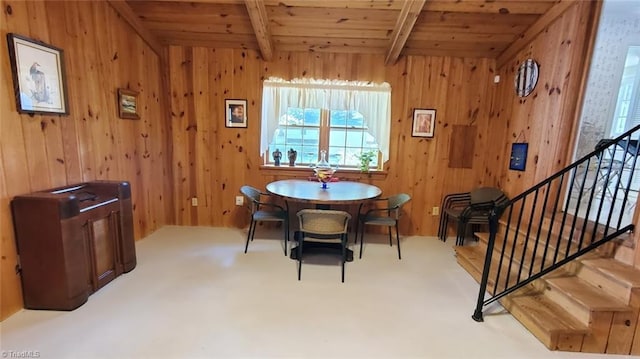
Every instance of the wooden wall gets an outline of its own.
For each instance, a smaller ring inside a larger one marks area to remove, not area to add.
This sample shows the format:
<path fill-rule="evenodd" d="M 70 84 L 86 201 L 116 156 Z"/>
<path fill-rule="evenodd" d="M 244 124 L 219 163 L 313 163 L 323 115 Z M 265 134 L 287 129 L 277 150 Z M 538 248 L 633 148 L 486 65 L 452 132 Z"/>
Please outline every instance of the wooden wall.
<path fill-rule="evenodd" d="M 402 57 L 396 65 L 384 67 L 383 56 L 361 54 L 277 53 L 272 61 L 264 63 L 254 51 L 181 47 L 170 47 L 169 56 L 174 155 L 175 209 L 177 224 L 242 227 L 247 224 L 244 209 L 235 206 L 234 199 L 240 186 L 248 184 L 262 188 L 272 180 L 308 174 L 260 169 L 262 161 L 259 152 L 261 83 L 264 78 L 275 76 L 287 79 L 299 77 L 356 80 L 387 81 L 392 85 L 392 138 L 390 159 L 385 168 L 388 175 L 362 179 L 380 186 L 386 194 L 406 192 L 413 196 L 400 230 L 405 234 L 435 235 L 439 218 L 432 215 L 432 207 L 439 206 L 443 195 L 485 185 L 502 187 L 509 195 L 516 195 L 567 164 L 580 84 L 584 68 L 587 23 L 590 18 L 590 3 L 577 3 L 544 29 L 497 72 L 494 60 L 487 59 L 417 56 Z M 541 75 L 536 91 L 526 99 L 516 98 L 514 88 L 514 73 L 520 61 L 531 56 L 540 63 Z M 249 100 L 249 125 L 247 129 L 224 128 L 224 98 L 244 98 Z M 436 108 L 437 123 L 433 140 L 411 137 L 412 108 Z M 511 143 L 517 140 L 530 143 L 526 172 L 508 171 Z M 469 158 L 472 168 L 456 168 L 460 161 Z M 191 208 L 191 197 L 198 197 L 200 206 Z M 498 85 L 492 82 L 496 73 L 502 77 Z"/>
<path fill-rule="evenodd" d="M 466 190 L 482 184 L 493 185 L 497 178 L 490 166 L 496 154 L 491 155 L 492 160 L 485 160 L 491 147 L 490 108 L 493 90 L 494 60 L 412 56 L 401 59 L 396 65 L 384 67 L 384 55 L 308 53 L 278 53 L 271 62 L 263 62 L 256 52 L 243 50 L 170 47 L 169 56 L 174 155 L 173 159 L 177 223 L 187 225 L 243 227 L 248 223 L 244 208 L 235 206 L 234 199 L 242 185 L 247 184 L 262 188 L 271 181 L 292 176 L 307 177 L 313 173 L 309 169 L 299 172 L 268 170 L 261 169 L 262 160 L 259 147 L 262 79 L 274 76 L 290 79 L 298 77 L 332 79 L 388 81 L 392 88 L 392 120 L 390 160 L 385 167 L 388 175 L 365 178 L 383 189 L 384 195 L 407 191 L 413 198 L 406 210 L 406 218 L 402 223 L 402 233 L 432 235 L 437 232 L 438 217 L 431 214 L 432 207 L 440 205 L 443 194 Z M 450 146 L 458 147 L 464 144 L 451 142 L 453 125 L 476 126 L 472 168 L 449 168 Z M 433 108 L 437 110 L 437 123 L 433 140 L 411 137 L 412 108 Z M 224 102 L 225 98 L 248 99 L 248 129 L 224 128 Z M 198 197 L 199 207 L 191 207 L 191 197 Z M 344 172 L 338 172 L 340 177 L 349 176 Z"/>
<path fill-rule="evenodd" d="M 497 122 L 504 124 L 506 133 L 500 152 L 507 159 L 513 142 L 529 142 L 527 166 L 524 172 L 508 170 L 508 160 L 501 161 L 495 170 L 500 173 L 498 181 L 508 194 L 518 194 L 563 168 L 572 161 L 579 119 L 581 88 L 586 80 L 588 66 L 591 55 L 589 48 L 595 19 L 599 13 L 596 2 L 577 2 L 545 29 L 502 67 L 497 70 L 503 80 L 495 96 L 494 115 Z M 518 98 L 513 90 L 513 80 L 519 64 L 528 58 L 533 58 L 540 63 L 540 75 L 537 87 L 528 97 Z M 624 261 L 640 268 L 640 246 L 635 245 L 635 257 L 624 258 Z M 635 207 L 635 225 L 640 227 L 640 211 Z"/>
<path fill-rule="evenodd" d="M 385 81 L 392 85 L 392 133 L 391 152 L 385 175 L 340 174 L 345 177 L 377 184 L 387 194 L 406 192 L 413 195 L 400 229 L 403 234 L 435 235 L 439 218 L 431 213 L 445 194 L 468 190 L 479 185 L 497 185 L 513 196 L 565 164 L 572 134 L 584 42 L 585 6 L 574 6 L 547 28 L 503 67 L 497 70 L 493 59 L 416 56 L 402 57 L 397 64 L 385 67 L 383 55 L 312 53 L 276 53 L 272 62 L 263 62 L 256 52 L 244 50 L 171 47 L 166 50 L 166 65 L 105 2 L 31 2 L 2 0 L 1 35 L 12 32 L 35 38 L 64 49 L 71 114 L 67 116 L 31 116 L 17 114 L 12 96 L 13 88 L 7 51 L 0 51 L 0 207 L 2 319 L 22 307 L 19 279 L 15 272 L 16 257 L 9 203 L 13 195 L 95 179 L 122 179 L 132 181 L 136 238 L 141 238 L 166 224 L 239 227 L 247 226 L 246 212 L 233 201 L 243 183 L 263 188 L 274 179 L 309 176 L 310 171 L 280 171 L 261 169 L 262 160 L 258 152 L 262 80 L 270 76 Z M 526 57 L 535 57 L 541 65 L 541 78 L 535 93 L 524 100 L 514 97 L 513 76 L 516 65 Z M 117 87 L 139 90 L 143 117 L 138 121 L 117 119 L 115 103 Z M 437 122 L 433 140 L 411 137 L 412 108 L 436 108 Z M 224 128 L 224 99 L 245 97 L 249 102 L 247 129 Z M 526 172 L 508 171 L 510 145 L 522 132 L 530 146 Z M 472 168 L 455 168 L 471 155 Z M 499 84 L 492 83 L 495 74 L 502 75 Z M 200 201 L 197 207 L 190 206 L 194 196 Z"/>
<path fill-rule="evenodd" d="M 577 125 L 576 112 L 581 83 L 584 74 L 591 12 L 593 7 L 591 2 L 577 2 L 536 37 L 503 66 L 497 70 L 501 80 L 494 107 L 496 120 L 505 126 L 506 140 L 502 144 L 500 152 L 506 155 L 510 153 L 512 142 L 529 142 L 528 158 L 525 172 L 508 170 L 508 160 L 502 161 L 498 170 L 500 174 L 500 181 L 507 193 L 514 194 L 520 193 L 566 166 L 572 160 L 573 144 L 573 133 Z M 520 63 L 529 58 L 535 59 L 540 65 L 540 74 L 537 86 L 529 96 L 521 98 L 516 96 L 514 89 L 514 77 Z"/>
<path fill-rule="evenodd" d="M 23 307 L 19 279 L 15 271 L 17 259 L 9 202 L 15 195 L 97 179 L 126 180 L 131 182 L 134 210 L 135 238 L 140 239 L 160 227 L 173 221 L 173 213 L 169 139 L 166 111 L 166 95 L 163 91 L 160 59 L 117 14 L 106 2 L 47 2 L 0 0 L 2 12 L 0 16 L 0 32 L 3 40 L 0 49 L 0 186 L 1 294 L 0 318 L 4 318 Z M 21 115 L 16 112 L 9 58 L 5 39 L 8 31 L 45 42 L 64 50 L 70 116 L 37 115 L 33 116 Z M 128 88 L 139 91 L 140 120 L 122 120 L 117 117 L 117 88 Z"/>

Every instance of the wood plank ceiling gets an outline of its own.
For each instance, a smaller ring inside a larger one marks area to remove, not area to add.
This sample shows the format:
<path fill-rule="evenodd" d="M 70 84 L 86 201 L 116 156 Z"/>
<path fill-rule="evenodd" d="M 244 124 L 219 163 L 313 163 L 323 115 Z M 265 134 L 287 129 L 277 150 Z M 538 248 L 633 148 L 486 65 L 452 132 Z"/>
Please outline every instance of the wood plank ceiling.
<path fill-rule="evenodd" d="M 557 13 L 569 6 L 572 0 L 191 0 L 187 1 L 145 0 L 126 0 L 133 13 L 137 16 L 141 24 L 151 35 L 151 40 L 166 45 L 254 49 L 260 51 L 265 60 L 270 60 L 274 51 L 307 51 L 368 53 L 385 54 L 387 64 L 394 63 L 400 55 L 423 55 L 497 58 L 518 40 L 526 37 L 528 28 L 539 27 L 547 13 Z"/>

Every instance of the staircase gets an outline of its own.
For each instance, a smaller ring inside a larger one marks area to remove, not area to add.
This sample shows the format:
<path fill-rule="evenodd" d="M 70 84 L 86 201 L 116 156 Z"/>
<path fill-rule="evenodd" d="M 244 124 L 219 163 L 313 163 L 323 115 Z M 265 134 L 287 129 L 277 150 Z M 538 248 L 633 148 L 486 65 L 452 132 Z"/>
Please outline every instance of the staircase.
<path fill-rule="evenodd" d="M 640 324 L 638 320 L 640 304 L 640 270 L 618 260 L 612 255 L 616 252 L 628 250 L 627 243 L 613 243 L 605 248 L 601 248 L 573 261 L 569 264 L 538 279 L 500 299 L 500 303 L 550 350 L 597 353 L 624 354 L 640 355 Z M 476 233 L 477 245 L 456 247 L 456 257 L 459 264 L 480 283 L 490 233 Z M 516 250 L 515 257 L 521 257 L 522 251 Z M 496 239 L 497 247 L 501 247 L 500 239 Z M 494 263 L 493 268 L 499 268 L 498 263 Z"/>
<path fill-rule="evenodd" d="M 550 350 L 596 353 L 640 355 L 640 270 L 632 266 L 636 244 L 632 232 L 634 227 L 626 217 L 635 209 L 634 186 L 632 179 L 639 148 L 630 137 L 638 132 L 639 126 L 602 146 L 592 153 L 513 199 L 502 208 L 496 208 L 490 219 L 490 232 L 474 234 L 478 242 L 473 245 L 455 247 L 457 260 L 480 284 L 477 306 L 473 318 L 483 322 L 483 308 L 497 300 Z M 623 163 L 629 163 L 630 173 L 624 173 Z"/>

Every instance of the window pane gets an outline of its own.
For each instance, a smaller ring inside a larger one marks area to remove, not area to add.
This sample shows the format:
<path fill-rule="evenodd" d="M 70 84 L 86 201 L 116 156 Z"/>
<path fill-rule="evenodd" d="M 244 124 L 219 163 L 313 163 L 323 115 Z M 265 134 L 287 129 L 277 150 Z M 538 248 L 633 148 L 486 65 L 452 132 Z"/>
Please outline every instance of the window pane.
<path fill-rule="evenodd" d="M 330 147 L 329 150 L 328 158 L 327 159 L 330 164 L 336 166 L 344 166 L 345 164 L 344 160 L 345 158 L 345 151 L 346 151 L 344 147 Z"/>
<path fill-rule="evenodd" d="M 278 149 L 282 152 L 284 157 L 289 149 L 294 149 L 298 153 L 296 161 L 297 164 L 307 164 L 316 163 L 319 150 L 320 128 L 320 109 L 304 109 L 292 107 L 288 109 L 286 114 L 279 119 L 279 128 L 275 130 L 273 140 L 270 146 L 270 153 Z M 273 162 L 272 155 L 268 159 L 269 164 Z"/>
<path fill-rule="evenodd" d="M 348 148 L 346 149 L 345 150 L 345 165 L 352 166 L 359 166 L 360 162 L 359 158 L 356 156 L 361 153 L 361 149 L 359 148 Z"/>
<path fill-rule="evenodd" d="M 347 134 L 347 139 L 346 146 L 349 147 L 361 147 L 363 144 L 363 136 L 366 134 L 361 130 L 349 130 Z M 370 134 L 369 137 L 371 137 Z"/>
<path fill-rule="evenodd" d="M 304 164 L 313 164 L 317 163 L 318 152 L 317 147 L 304 146 L 298 150 L 298 156 L 297 163 Z"/>
<path fill-rule="evenodd" d="M 341 129 L 331 128 L 329 133 L 329 146 L 332 147 L 337 146 L 341 147 L 345 146 L 347 134 L 347 130 L 345 129 Z"/>
<path fill-rule="evenodd" d="M 330 128 L 330 140 L 329 145 L 332 146 L 361 147 L 372 147 L 377 148 L 377 143 L 372 135 L 366 132 L 362 129 L 342 129 Z"/>
<path fill-rule="evenodd" d="M 305 109 L 304 112 L 304 125 L 307 126 L 320 126 L 320 113 L 321 113 L 320 109 Z"/>
<path fill-rule="evenodd" d="M 269 146 L 273 148 L 274 144 L 277 148 L 277 146 L 284 146 L 285 144 L 285 131 L 280 129 L 276 129 L 275 132 L 272 144 Z"/>
<path fill-rule="evenodd" d="M 363 148 L 368 149 L 374 150 L 378 150 L 379 146 L 376 140 L 370 133 L 366 132 L 365 134 L 364 132 L 364 137 Z"/>
<path fill-rule="evenodd" d="M 337 110 L 330 110 L 330 127 L 364 128 L 364 119 L 362 114 L 357 111 Z"/>
<path fill-rule="evenodd" d="M 287 113 L 279 118 L 279 125 L 299 125 L 303 123 L 303 111 L 302 109 L 294 108 L 288 108 Z"/>

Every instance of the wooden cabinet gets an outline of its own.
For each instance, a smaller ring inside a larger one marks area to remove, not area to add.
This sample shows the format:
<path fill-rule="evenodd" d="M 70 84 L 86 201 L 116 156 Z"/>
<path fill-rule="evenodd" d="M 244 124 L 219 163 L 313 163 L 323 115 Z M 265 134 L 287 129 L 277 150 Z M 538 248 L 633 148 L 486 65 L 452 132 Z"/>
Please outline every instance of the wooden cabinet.
<path fill-rule="evenodd" d="M 130 187 L 128 182 L 106 181 L 94 181 L 15 197 L 11 202 L 18 250 L 25 309 L 36 309 L 72 310 L 86 302 L 89 295 L 102 287 L 118 276 L 135 268 L 136 260 Z"/>

